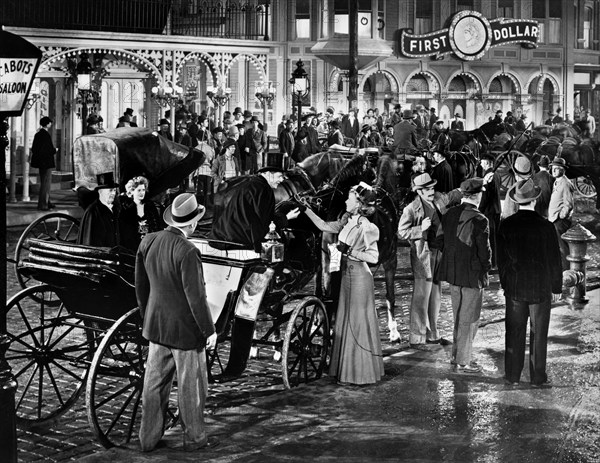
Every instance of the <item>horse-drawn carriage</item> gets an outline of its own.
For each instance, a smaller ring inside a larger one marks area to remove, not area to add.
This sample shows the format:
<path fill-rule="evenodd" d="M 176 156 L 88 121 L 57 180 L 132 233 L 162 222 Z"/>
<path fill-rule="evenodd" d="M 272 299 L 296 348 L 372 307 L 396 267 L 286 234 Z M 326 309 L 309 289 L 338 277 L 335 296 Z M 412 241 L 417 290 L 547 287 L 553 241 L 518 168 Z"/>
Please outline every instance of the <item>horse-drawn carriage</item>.
<path fill-rule="evenodd" d="M 6 356 L 20 385 L 16 397 L 17 417 L 21 425 L 33 427 L 51 424 L 70 408 L 85 389 L 89 424 L 102 445 L 109 447 L 127 442 L 137 434 L 141 409 L 141 399 L 147 344 L 141 334 L 141 319 L 136 301 L 133 277 L 134 256 L 120 248 L 93 248 L 76 244 L 78 221 L 63 214 L 49 214 L 25 230 L 16 251 L 16 272 L 24 289 L 7 302 L 7 318 L 11 343 Z M 219 250 L 208 240 L 195 237 L 191 241 L 201 250 L 208 301 L 218 335 L 217 350 L 207 354 L 211 375 L 235 376 L 244 371 L 252 345 L 268 345 L 280 350 L 283 382 L 287 388 L 322 376 L 328 356 L 330 340 L 329 318 L 324 303 L 312 292 L 301 292 L 321 269 L 320 238 L 312 230 L 284 230 L 288 251 L 282 262 L 267 262 L 261 255 L 247 249 Z M 151 192 L 156 196 L 164 188 L 177 185 L 202 162 L 202 154 L 154 139 L 155 135 L 143 129 L 120 129 L 116 132 L 80 138 L 76 147 L 76 164 L 94 158 L 96 170 L 78 164 L 76 171 L 76 183 L 91 186 L 95 173 L 115 170 L 122 186 L 130 176 L 144 174 L 149 177 Z M 258 318 L 270 327 L 258 338 L 253 338 Z M 173 422 L 176 418 L 175 405 L 170 413 Z M 98 161 L 103 152 L 111 159 Z M 139 144 L 148 148 L 140 155 Z M 229 349 L 219 349 L 226 342 Z"/>

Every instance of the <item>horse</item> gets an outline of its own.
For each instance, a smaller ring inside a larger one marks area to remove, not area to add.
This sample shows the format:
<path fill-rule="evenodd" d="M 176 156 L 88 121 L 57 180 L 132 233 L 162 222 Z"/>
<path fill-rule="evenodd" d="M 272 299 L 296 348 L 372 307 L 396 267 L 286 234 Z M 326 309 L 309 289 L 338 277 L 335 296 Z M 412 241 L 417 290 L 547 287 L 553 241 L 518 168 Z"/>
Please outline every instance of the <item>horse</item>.
<path fill-rule="evenodd" d="M 302 203 L 307 202 L 317 214 L 327 221 L 337 220 L 345 210 L 345 200 L 351 187 L 362 181 L 370 183 L 376 178 L 383 179 L 389 176 L 387 170 L 394 169 L 394 163 L 382 158 L 377 164 L 380 169 L 375 175 L 367 158 L 361 155 L 356 155 L 341 168 L 337 175 L 314 193 L 308 188 L 303 174 L 299 175 L 289 172 L 287 180 L 276 190 L 276 198 L 280 198 L 276 208 L 282 212 L 296 206 L 296 201 Z M 389 192 L 384 189 L 390 182 L 381 180 L 375 189 L 377 196 L 375 212 L 369 219 L 380 229 L 380 238 L 378 243 L 379 255 L 378 265 L 383 266 L 386 284 L 386 302 L 389 328 L 392 340 L 399 340 L 394 315 L 395 300 L 394 287 L 394 280 L 397 264 L 397 243 L 396 236 L 399 217 L 394 198 L 394 192 Z M 323 237 L 322 284 L 327 295 L 333 299 L 332 304 L 335 308 L 341 275 L 329 275 L 329 255 L 326 246 L 334 242 L 335 236 L 324 232 Z M 306 218 L 304 223 L 294 225 L 304 227 L 313 225 Z M 392 337 L 392 325 L 396 333 Z M 314 161 L 307 163 L 314 166 Z M 323 163 L 321 168 L 329 164 Z M 305 171 L 306 176 L 312 176 Z M 302 168 L 301 163 L 296 167 Z M 287 184 L 294 183 L 294 187 Z M 295 191 L 295 195 L 289 194 Z"/>

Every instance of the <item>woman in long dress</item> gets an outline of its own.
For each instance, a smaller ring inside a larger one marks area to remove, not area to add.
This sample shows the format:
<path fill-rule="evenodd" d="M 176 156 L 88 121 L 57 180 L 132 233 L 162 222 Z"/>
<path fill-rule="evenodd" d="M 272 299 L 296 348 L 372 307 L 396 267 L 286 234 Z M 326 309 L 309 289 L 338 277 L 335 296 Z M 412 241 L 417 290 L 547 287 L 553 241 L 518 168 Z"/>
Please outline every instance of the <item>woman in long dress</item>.
<path fill-rule="evenodd" d="M 379 237 L 379 229 L 366 218 L 374 212 L 375 193 L 369 185 L 362 182 L 350 190 L 346 204 L 346 212 L 339 221 L 325 222 L 308 208 L 306 214 L 320 230 L 338 234 L 338 248 L 342 253 L 341 269 L 342 279 L 339 302 L 336 315 L 333 340 L 333 348 L 330 365 L 329 374 L 334 377 L 342 384 L 371 384 L 380 380 L 384 373 L 382 352 L 378 321 L 375 305 L 373 276 L 367 264 L 375 264 L 378 259 L 377 241 Z"/>
<path fill-rule="evenodd" d="M 120 216 L 120 223 L 121 245 L 135 252 L 144 236 L 149 233 L 155 232 L 164 229 L 164 224 L 158 212 L 157 205 L 152 201 L 145 198 L 149 183 L 147 179 L 143 176 L 133 177 L 131 202 L 123 207 Z"/>

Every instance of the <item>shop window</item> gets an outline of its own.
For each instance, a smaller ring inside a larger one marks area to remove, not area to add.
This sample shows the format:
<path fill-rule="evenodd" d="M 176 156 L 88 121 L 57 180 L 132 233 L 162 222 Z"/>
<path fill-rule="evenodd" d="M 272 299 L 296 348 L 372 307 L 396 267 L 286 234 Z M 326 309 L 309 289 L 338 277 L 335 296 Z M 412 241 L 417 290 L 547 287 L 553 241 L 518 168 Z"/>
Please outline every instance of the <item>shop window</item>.
<path fill-rule="evenodd" d="M 296 0 L 296 34 L 297 38 L 310 39 L 310 0 Z"/>
<path fill-rule="evenodd" d="M 514 18 L 514 0 L 498 0 L 497 11 L 497 16 L 500 17 L 510 18 Z"/>
<path fill-rule="evenodd" d="M 415 34 L 419 35 L 428 33 L 432 31 L 433 27 L 432 23 L 433 17 L 433 0 L 416 0 L 415 17 L 415 26 L 414 24 Z"/>

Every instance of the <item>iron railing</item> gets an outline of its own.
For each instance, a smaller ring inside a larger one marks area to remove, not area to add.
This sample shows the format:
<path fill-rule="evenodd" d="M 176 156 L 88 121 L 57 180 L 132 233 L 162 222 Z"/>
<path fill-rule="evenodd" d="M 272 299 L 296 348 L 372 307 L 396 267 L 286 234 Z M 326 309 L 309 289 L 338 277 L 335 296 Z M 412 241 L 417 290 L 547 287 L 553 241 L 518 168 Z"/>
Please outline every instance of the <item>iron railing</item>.
<path fill-rule="evenodd" d="M 1 0 L 0 5 L 0 24 L 5 26 L 97 31 L 179 35 L 203 37 L 230 38 L 252 40 L 268 40 L 269 0 L 244 0 L 240 1 L 192 0 Z"/>

